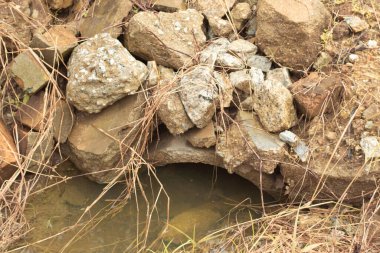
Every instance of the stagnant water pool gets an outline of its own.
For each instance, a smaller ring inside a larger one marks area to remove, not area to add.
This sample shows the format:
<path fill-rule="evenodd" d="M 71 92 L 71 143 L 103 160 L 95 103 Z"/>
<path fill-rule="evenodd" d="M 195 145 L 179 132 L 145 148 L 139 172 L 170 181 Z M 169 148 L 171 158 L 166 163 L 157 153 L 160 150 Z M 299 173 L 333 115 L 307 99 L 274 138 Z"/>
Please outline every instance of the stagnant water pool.
<path fill-rule="evenodd" d="M 103 190 L 104 185 L 99 185 L 78 174 L 71 164 L 65 164 L 65 171 L 71 179 L 50 187 L 38 194 L 32 196 L 26 209 L 26 216 L 31 229 L 24 240 L 17 246 L 30 245 L 13 252 L 95 252 L 99 253 L 120 252 L 136 252 L 136 245 L 152 245 L 156 252 L 160 252 L 159 248 L 165 244 L 178 244 L 188 239 L 185 235 L 170 227 L 167 233 L 161 234 L 162 230 L 168 219 L 174 227 L 180 227 L 184 233 L 193 239 L 197 240 L 209 232 L 226 226 L 237 218 L 242 220 L 260 216 L 260 212 L 253 209 L 243 208 L 244 205 L 261 203 L 260 191 L 251 183 L 236 175 L 230 175 L 225 170 L 199 164 L 178 164 L 156 168 L 156 174 L 165 189 L 170 201 L 160 188 L 160 184 L 146 172 L 142 173 L 140 177 L 144 193 L 140 189 L 131 197 L 126 205 L 117 200 L 126 190 L 126 185 L 121 183 L 109 189 L 107 193 L 89 209 L 89 207 Z M 149 234 L 145 236 L 146 227 L 149 227 Z M 240 203 L 240 208 L 233 208 Z M 146 211 L 154 209 L 151 213 Z M 266 196 L 267 201 L 271 199 Z"/>

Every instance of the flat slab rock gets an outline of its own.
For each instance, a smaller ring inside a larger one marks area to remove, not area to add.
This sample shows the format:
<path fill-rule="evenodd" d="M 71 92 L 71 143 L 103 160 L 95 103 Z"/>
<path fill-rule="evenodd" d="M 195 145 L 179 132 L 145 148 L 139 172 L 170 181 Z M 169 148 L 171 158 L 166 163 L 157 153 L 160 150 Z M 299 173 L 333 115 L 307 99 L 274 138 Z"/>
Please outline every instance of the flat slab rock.
<path fill-rule="evenodd" d="M 269 174 L 273 173 L 278 163 L 284 158 L 286 150 L 285 143 L 280 140 L 278 136 L 268 133 L 262 126 L 257 116 L 252 113 L 243 111 L 239 111 L 235 120 L 236 124 L 231 125 L 229 129 L 224 133 L 219 135 L 219 137 L 216 148 L 217 150 L 217 154 L 223 158 L 224 166 L 229 172 L 233 172 L 240 166 L 244 165 Z"/>
<path fill-rule="evenodd" d="M 126 97 L 97 114 L 79 115 L 67 142 L 70 152 L 70 159 L 76 166 L 79 169 L 86 173 L 89 173 L 88 177 L 92 180 L 101 183 L 105 183 L 110 181 L 116 176 L 117 172 L 108 170 L 116 167 L 121 158 L 122 151 L 118 140 L 124 139 L 124 144 L 128 146 L 133 142 L 136 131 L 133 127 L 136 125 L 143 113 L 143 104 L 145 101 L 143 94 L 134 94 Z"/>
<path fill-rule="evenodd" d="M 17 153 L 18 155 L 16 148 L 13 138 L 11 134 L 2 120 L 0 118 L 0 186 L 2 182 L 3 181 L 9 179 L 16 170 L 15 163 L 16 165 L 17 159 Z"/>
<path fill-rule="evenodd" d="M 66 92 L 68 101 L 79 110 L 91 113 L 98 113 L 104 108 L 110 105 L 129 94 L 134 93 L 146 79 L 148 75 L 148 68 L 141 62 L 136 60 L 122 45 L 118 40 L 113 38 L 107 33 L 103 33 L 89 39 L 75 48 L 70 58 L 68 66 L 68 72 L 69 78 Z"/>
<path fill-rule="evenodd" d="M 158 64 L 175 69 L 179 69 L 186 64 L 190 64 L 197 51 L 198 47 L 202 46 L 206 41 L 206 37 L 203 31 L 203 16 L 198 11 L 191 9 L 184 11 L 180 11 L 173 13 L 166 13 L 162 12 L 156 13 L 146 11 L 140 12 L 133 16 L 128 25 L 124 43 L 131 53 L 145 60 L 155 60 Z"/>

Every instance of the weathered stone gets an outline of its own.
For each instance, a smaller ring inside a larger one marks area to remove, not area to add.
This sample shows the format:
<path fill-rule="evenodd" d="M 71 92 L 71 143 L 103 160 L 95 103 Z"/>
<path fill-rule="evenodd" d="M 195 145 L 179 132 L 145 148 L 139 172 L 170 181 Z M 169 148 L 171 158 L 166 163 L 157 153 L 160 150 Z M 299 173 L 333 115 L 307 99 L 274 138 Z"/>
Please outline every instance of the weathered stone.
<path fill-rule="evenodd" d="M 0 187 L 2 182 L 3 181 L 9 179 L 16 170 L 17 156 L 18 154 L 11 134 L 2 120 L 0 118 Z"/>
<path fill-rule="evenodd" d="M 255 169 L 269 174 L 273 173 L 277 165 L 284 157 L 286 151 L 285 148 L 285 143 L 281 141 L 277 136 L 269 133 L 264 130 L 257 117 L 251 113 L 243 111 L 239 111 L 235 120 L 236 124 L 234 124 L 224 133 L 220 135 L 216 146 L 218 155 L 222 157 L 225 167 L 229 172 L 233 172 L 240 166 L 250 166 Z"/>
<path fill-rule="evenodd" d="M 238 3 L 235 5 L 231 11 L 231 14 L 232 20 L 237 30 L 238 30 L 242 29 L 245 23 L 251 16 L 253 12 L 249 3 L 243 3 Z"/>
<path fill-rule="evenodd" d="M 167 12 L 173 12 L 181 10 L 186 10 L 187 8 L 187 6 L 184 0 L 155 0 L 153 3 L 153 7 L 155 10 Z M 150 0 L 145 0 L 148 1 L 152 1 Z"/>
<path fill-rule="evenodd" d="M 132 8 L 132 4 L 130 0 L 104 0 L 100 1 L 95 1 L 87 12 L 87 16 L 82 18 L 80 22 L 79 29 L 81 36 L 87 38 L 92 37 L 100 33 L 109 33 L 113 38 L 117 38 L 121 34 L 122 30 L 122 26 L 121 26 L 123 19 L 127 16 L 129 12 Z"/>
<path fill-rule="evenodd" d="M 262 71 L 267 72 L 269 71 L 272 65 L 272 64 L 271 60 L 264 56 L 255 55 L 251 55 L 247 60 L 247 64 L 249 67 L 261 69 Z"/>
<path fill-rule="evenodd" d="M 178 244 L 184 243 L 188 241 L 188 236 L 195 234 L 194 240 L 197 240 L 205 236 L 211 226 L 215 225 L 222 217 L 217 208 L 212 204 L 205 204 L 187 210 L 174 217 L 169 221 L 169 225 L 166 231 L 162 232 L 162 241 Z"/>
<path fill-rule="evenodd" d="M 70 152 L 70 159 L 76 166 L 79 169 L 86 173 L 89 178 L 100 183 L 106 183 L 113 179 L 119 173 L 112 169 L 124 165 L 119 163 L 122 156 L 121 155 L 124 151 L 123 147 L 130 147 L 134 140 L 137 130 L 136 125 L 143 114 L 145 99 L 143 94 L 135 94 L 122 99 L 97 114 L 90 114 L 78 116 L 77 120 L 69 136 L 67 141 Z"/>
<path fill-rule="evenodd" d="M 25 131 L 19 127 L 17 128 L 18 140 L 18 144 L 20 152 L 25 158 L 23 163 L 25 167 L 30 171 L 34 172 L 38 172 L 45 167 L 49 160 L 53 152 L 54 148 L 54 144 L 53 135 L 51 132 L 47 132 L 43 133 L 30 131 L 29 132 Z"/>
<path fill-rule="evenodd" d="M 158 110 L 158 116 L 168 129 L 171 134 L 176 135 L 181 134 L 185 132 L 194 126 L 186 112 L 184 106 L 181 101 L 179 94 L 178 95 L 179 90 L 178 81 L 173 70 L 160 67 L 160 78 L 158 86 L 158 94 L 163 94 L 162 100 L 160 103 Z"/>
<path fill-rule="evenodd" d="M 254 67 L 252 67 L 249 71 L 249 76 L 250 74 L 252 87 L 253 89 L 255 86 L 262 85 L 264 82 L 264 74 L 262 70 Z"/>
<path fill-rule="evenodd" d="M 368 137 L 363 137 L 360 142 L 360 145 L 362 149 L 365 156 L 365 159 L 368 160 L 374 158 L 379 158 L 380 156 L 380 142 L 378 137 L 374 136 L 366 136 Z"/>
<path fill-rule="evenodd" d="M 47 0 L 47 2 L 50 8 L 54 10 L 58 10 L 67 8 L 73 5 L 74 0 Z"/>
<path fill-rule="evenodd" d="M 155 61 L 148 61 L 147 64 L 148 72 L 148 76 L 147 81 L 148 87 L 151 87 L 156 86 L 159 80 L 159 71 L 157 65 Z"/>
<path fill-rule="evenodd" d="M 29 100 L 26 104 L 21 105 L 16 113 L 15 118 L 21 123 L 26 126 L 35 131 L 39 131 L 43 129 L 43 128 L 46 123 L 46 119 L 48 116 L 48 108 L 45 97 L 45 92 L 41 91 L 31 96 Z"/>
<path fill-rule="evenodd" d="M 335 24 L 333 28 L 332 34 L 333 38 L 333 40 L 339 40 L 349 36 L 350 32 L 350 28 L 348 24 L 344 22 L 340 22 L 336 24 Z"/>
<path fill-rule="evenodd" d="M 291 78 L 290 80 L 289 72 L 287 68 L 278 68 L 270 70 L 267 73 L 267 79 L 275 82 L 279 82 L 283 84 L 285 87 L 289 87 L 292 83 Z"/>
<path fill-rule="evenodd" d="M 322 113 L 327 113 L 331 112 L 335 108 L 336 111 L 339 104 L 343 87 L 342 83 L 345 82 L 339 75 L 332 75 L 329 77 L 324 78 L 324 77 L 318 75 L 318 73 L 312 73 L 307 77 L 302 79 L 292 84 L 290 88 L 296 102 L 296 104 L 300 112 L 305 115 L 309 118 L 313 118 L 318 115 Z"/>
<path fill-rule="evenodd" d="M 53 112 L 53 119 L 52 123 L 53 129 L 53 135 L 55 140 L 59 143 L 65 143 L 72 130 L 75 120 L 75 116 L 69 104 L 65 101 L 61 99 L 60 98 L 53 106 L 54 108 L 52 112 Z"/>
<path fill-rule="evenodd" d="M 223 163 L 220 157 L 215 154 L 215 149 L 211 148 L 200 148 L 194 147 L 188 142 L 184 136 L 173 136 L 166 132 L 161 134 L 159 142 L 154 144 L 150 146 L 150 149 L 147 155 L 149 161 L 158 166 L 170 164 L 181 163 L 200 163 L 207 164 L 220 167 L 223 167 Z"/>
<path fill-rule="evenodd" d="M 344 17 L 344 22 L 348 24 L 352 30 L 352 31 L 356 33 L 361 32 L 369 28 L 369 27 L 368 23 L 364 20 L 356 16 L 346 16 L 348 17 Z"/>
<path fill-rule="evenodd" d="M 226 108 L 230 107 L 233 97 L 234 88 L 231 83 L 229 79 L 227 74 L 224 72 L 220 73 L 220 72 L 215 71 L 213 72 L 214 80 L 219 90 L 219 98 L 218 96 L 219 103 L 217 103 L 217 107 L 218 106 Z"/>
<path fill-rule="evenodd" d="M 10 69 L 12 75 L 16 82 L 20 87 L 22 89 L 27 93 L 35 93 L 46 85 L 49 80 L 49 73 L 48 71 L 41 62 L 36 54 L 33 51 L 29 50 L 19 54 L 16 58 L 12 61 Z"/>
<path fill-rule="evenodd" d="M 227 14 L 233 5 L 235 4 L 236 0 L 196 0 L 194 5 L 195 9 L 196 9 L 204 14 L 207 18 L 211 17 L 215 17 L 220 18 Z"/>
<path fill-rule="evenodd" d="M 229 75 L 229 76 L 231 83 L 234 88 L 238 89 L 248 95 L 252 94 L 252 80 L 248 70 L 242 70 L 240 71 L 231 72 Z M 264 74 L 263 77 L 263 82 L 264 80 Z"/>
<path fill-rule="evenodd" d="M 250 36 L 254 36 L 256 35 L 257 27 L 257 17 L 255 16 L 247 22 L 246 27 L 247 27 L 245 33 L 246 31 L 246 35 L 252 37 Z"/>
<path fill-rule="evenodd" d="M 211 31 L 209 32 L 211 33 L 210 37 L 227 37 L 231 34 L 233 33 L 233 27 L 230 21 L 221 18 L 215 17 L 210 17 L 209 16 L 208 21 L 210 28 Z"/>
<path fill-rule="evenodd" d="M 227 38 L 219 38 L 213 42 L 200 52 L 200 63 L 210 66 L 210 68 L 214 68 L 215 63 L 217 59 L 218 54 L 221 52 L 227 52 L 227 48 L 230 43 Z"/>
<path fill-rule="evenodd" d="M 320 37 L 329 24 L 331 19 L 331 15 L 321 2 L 318 0 L 299 1 L 295 0 L 283 0 L 280 5 L 277 0 L 263 0 L 258 2 L 257 19 L 257 31 L 256 36 L 259 48 L 268 56 L 284 66 L 300 70 L 306 69 L 316 60 L 321 48 Z"/>
<path fill-rule="evenodd" d="M 243 60 L 227 52 L 220 52 L 217 56 L 216 62 L 216 66 L 227 69 L 237 70 L 242 69 L 245 67 Z"/>
<path fill-rule="evenodd" d="M 141 62 L 136 60 L 122 45 L 119 41 L 113 38 L 108 33 L 99 34 L 76 47 L 71 55 L 68 66 L 69 80 L 67 86 L 67 97 L 70 103 L 74 105 L 78 110 L 92 113 L 96 113 L 127 95 L 135 92 L 147 78 L 148 72 L 147 67 Z"/>
<path fill-rule="evenodd" d="M 362 114 L 362 118 L 367 119 L 365 120 L 370 120 L 376 118 L 379 114 L 380 116 L 380 105 L 375 104 L 371 104 L 369 107 L 364 110 Z"/>
<path fill-rule="evenodd" d="M 247 111 L 251 111 L 254 110 L 254 99 L 253 94 L 252 96 L 248 96 L 245 100 L 241 102 L 240 107 L 241 105 L 241 110 Z"/>
<path fill-rule="evenodd" d="M 214 146 L 216 143 L 216 136 L 213 122 L 211 122 L 205 127 L 201 129 L 195 129 L 197 128 L 192 129 L 185 134 L 185 138 L 190 142 L 192 146 L 202 148 L 208 148 Z"/>
<path fill-rule="evenodd" d="M 188 115 L 191 120 L 198 128 L 202 128 L 206 126 L 210 121 L 215 112 L 215 104 L 217 97 L 217 88 L 213 79 L 212 71 L 210 68 L 202 66 L 198 66 L 193 69 L 186 73 L 185 73 L 180 82 L 180 97 L 183 104 Z"/>
<path fill-rule="evenodd" d="M 297 118 L 296 111 L 293 104 L 293 97 L 289 90 L 279 82 L 274 82 L 271 80 L 267 80 L 263 83 L 258 85 L 254 85 L 254 95 L 255 101 L 254 108 L 258 115 L 260 119 L 260 121 L 267 130 L 271 132 L 277 132 L 281 131 L 286 130 L 294 126 L 297 122 Z"/>
<path fill-rule="evenodd" d="M 130 52 L 146 60 L 155 60 L 157 64 L 176 69 L 178 69 L 187 64 L 191 63 L 192 59 L 195 55 L 198 47 L 202 46 L 206 42 L 206 37 L 203 32 L 203 15 L 192 9 L 187 9 L 189 10 L 172 13 L 166 13 L 162 12 L 156 13 L 144 11 L 140 12 L 133 16 L 129 23 L 127 33 L 125 37 L 125 44 Z"/>
<path fill-rule="evenodd" d="M 44 33 L 35 33 L 31 42 L 30 47 L 34 48 L 35 50 L 40 51 L 43 57 L 42 58 L 48 65 L 53 66 L 55 62 L 64 61 L 68 58 L 72 51 L 77 45 L 78 41 L 74 33 L 69 29 L 63 26 L 54 26 Z"/>
<path fill-rule="evenodd" d="M 302 162 L 306 162 L 309 156 L 310 151 L 308 147 L 305 142 L 301 140 L 298 136 L 293 133 L 293 132 L 287 130 L 285 131 L 284 131 L 279 134 L 279 138 L 286 143 L 290 145 L 293 149 L 293 150 Z"/>
<path fill-rule="evenodd" d="M 228 47 L 228 50 L 234 54 L 238 56 L 245 61 L 251 56 L 256 54 L 257 50 L 257 47 L 252 43 L 246 40 L 240 39 L 239 39 L 230 43 Z"/>

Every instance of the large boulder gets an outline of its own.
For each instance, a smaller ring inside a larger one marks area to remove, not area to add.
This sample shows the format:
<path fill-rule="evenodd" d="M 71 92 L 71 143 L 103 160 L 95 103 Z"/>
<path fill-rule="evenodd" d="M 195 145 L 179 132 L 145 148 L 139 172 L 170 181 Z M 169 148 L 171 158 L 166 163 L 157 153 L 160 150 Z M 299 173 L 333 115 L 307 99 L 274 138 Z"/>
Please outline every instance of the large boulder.
<path fill-rule="evenodd" d="M 2 182 L 2 181 L 7 179 L 10 178 L 15 171 L 16 169 L 15 165 L 17 162 L 17 152 L 16 147 L 11 134 L 2 120 L 0 118 L 0 187 Z"/>
<path fill-rule="evenodd" d="M 86 173 L 89 178 L 100 183 L 105 183 L 110 181 L 117 175 L 118 171 L 112 169 L 123 165 L 118 163 L 121 159 L 123 151 L 123 146 L 128 147 L 132 145 L 137 131 L 138 120 L 142 117 L 144 110 L 143 106 L 145 99 L 143 94 L 134 94 L 126 97 L 97 114 L 91 114 L 79 115 L 76 123 L 67 141 L 70 154 L 70 159 L 76 166 L 79 169 Z"/>
<path fill-rule="evenodd" d="M 91 37 L 99 33 L 109 33 L 113 38 L 117 38 L 121 34 L 122 30 L 122 26 L 121 25 L 124 18 L 127 17 L 129 12 L 132 8 L 132 4 L 130 0 L 104 0 L 100 1 L 95 1 L 89 9 L 86 16 L 82 18 L 80 22 L 79 29 L 81 36 L 86 38 Z"/>
<path fill-rule="evenodd" d="M 278 136 L 271 134 L 264 130 L 264 129 L 260 123 L 257 116 L 249 112 L 239 111 L 236 117 L 235 122 L 228 130 L 219 136 L 216 148 L 217 150 L 217 154 L 223 158 L 224 166 L 230 173 L 238 171 L 240 166 L 246 169 L 241 169 L 241 173 L 248 169 L 252 170 L 256 170 L 270 174 L 272 174 L 279 163 L 285 157 L 286 149 L 285 143 L 280 140 Z"/>
<path fill-rule="evenodd" d="M 279 1 L 273 0 L 262 0 L 258 2 L 257 19 L 257 31 L 256 36 L 259 48 L 267 55 L 282 65 L 291 68 L 299 70 L 307 69 L 316 60 L 321 49 L 320 37 L 331 21 L 331 16 L 329 12 L 319 0 L 308 0 L 304 1 L 290 0 Z"/>
<path fill-rule="evenodd" d="M 293 102 L 293 97 L 289 90 L 280 82 L 271 80 L 267 80 L 262 83 L 254 85 L 254 101 L 253 108 L 257 113 L 260 119 L 260 121 L 267 130 L 271 132 L 278 132 L 289 129 L 294 126 L 297 122 L 297 117 L 295 108 Z"/>
<path fill-rule="evenodd" d="M 70 58 L 68 66 L 68 72 L 69 78 L 67 86 L 67 100 L 79 110 L 94 113 L 100 112 L 104 108 L 110 105 L 129 94 L 134 93 L 146 79 L 148 74 L 148 68 L 141 62 L 136 60 L 122 45 L 118 40 L 113 38 L 106 33 L 96 35 L 75 48 Z"/>
<path fill-rule="evenodd" d="M 190 119 L 198 128 L 202 128 L 206 126 L 210 123 L 213 116 L 215 112 L 216 106 L 216 101 L 218 97 L 217 88 L 213 76 L 213 72 L 210 68 L 203 66 L 198 66 L 184 74 L 180 82 L 180 96 L 181 100 Z"/>
<path fill-rule="evenodd" d="M 176 69 L 180 68 L 186 64 L 191 62 L 196 53 L 197 49 L 205 43 L 206 37 L 203 31 L 203 16 L 198 12 L 192 9 L 184 11 L 180 11 L 173 13 L 166 13 L 162 12 L 156 13 L 146 11 L 140 12 L 133 16 L 129 23 L 125 40 L 126 47 L 134 54 L 145 60 L 155 60 L 157 64 Z"/>

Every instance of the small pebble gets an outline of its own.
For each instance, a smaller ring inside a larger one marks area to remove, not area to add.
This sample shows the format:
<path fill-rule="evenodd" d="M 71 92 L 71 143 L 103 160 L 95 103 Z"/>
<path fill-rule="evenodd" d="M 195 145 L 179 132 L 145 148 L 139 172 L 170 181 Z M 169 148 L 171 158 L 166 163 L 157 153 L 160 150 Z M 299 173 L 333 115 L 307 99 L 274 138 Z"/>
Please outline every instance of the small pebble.
<path fill-rule="evenodd" d="M 352 63 L 356 62 L 359 58 L 359 56 L 355 54 L 350 54 L 348 58 L 348 60 Z"/>
<path fill-rule="evenodd" d="M 373 40 L 369 40 L 367 43 L 367 47 L 371 49 L 376 48 L 377 48 L 378 44 L 377 41 Z"/>

